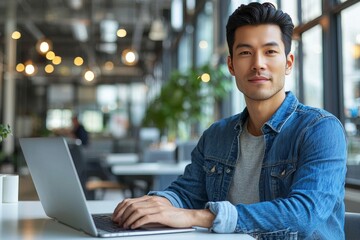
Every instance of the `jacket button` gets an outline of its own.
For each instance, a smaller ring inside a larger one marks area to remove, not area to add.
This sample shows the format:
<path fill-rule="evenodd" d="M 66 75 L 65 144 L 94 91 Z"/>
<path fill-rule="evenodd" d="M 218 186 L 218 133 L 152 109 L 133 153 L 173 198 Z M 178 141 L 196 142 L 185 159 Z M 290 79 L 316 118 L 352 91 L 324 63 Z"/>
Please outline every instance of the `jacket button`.
<path fill-rule="evenodd" d="M 231 169 L 227 168 L 226 171 L 226 173 L 230 173 L 231 171 Z"/>

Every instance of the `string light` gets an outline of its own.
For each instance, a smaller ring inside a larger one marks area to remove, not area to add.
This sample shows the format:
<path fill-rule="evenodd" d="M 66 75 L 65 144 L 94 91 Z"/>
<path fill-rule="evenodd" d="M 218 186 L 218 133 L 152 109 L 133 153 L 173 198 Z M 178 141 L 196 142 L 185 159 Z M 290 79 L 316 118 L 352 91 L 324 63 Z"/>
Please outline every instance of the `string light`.
<path fill-rule="evenodd" d="M 37 51 L 41 54 L 45 54 L 49 51 L 51 50 L 52 46 L 51 42 L 50 41 L 50 40 L 43 38 L 39 40 L 38 39 L 36 46 Z"/>
<path fill-rule="evenodd" d="M 207 73 L 203 73 L 200 78 L 202 78 L 200 79 L 204 82 L 209 82 L 210 80 L 211 79 L 209 74 Z"/>
<path fill-rule="evenodd" d="M 74 65 L 79 66 L 81 66 L 83 63 L 84 62 L 82 57 L 78 56 L 79 57 L 75 57 L 74 60 Z"/>
<path fill-rule="evenodd" d="M 93 81 L 95 77 L 95 75 L 93 71 L 89 70 L 87 70 L 84 75 L 84 79 L 89 82 Z"/>
<path fill-rule="evenodd" d="M 117 36 L 121 38 L 125 37 L 127 35 L 127 31 L 124 29 L 119 29 L 117 32 Z"/>
<path fill-rule="evenodd" d="M 55 54 L 53 51 L 48 51 L 46 54 L 46 58 L 51 61 L 55 58 L 56 55 Z"/>
<path fill-rule="evenodd" d="M 36 66 L 31 62 L 33 61 L 27 61 L 25 64 L 25 74 L 30 76 L 35 74 L 36 72 Z"/>
<path fill-rule="evenodd" d="M 21 33 L 18 31 L 14 31 L 11 36 L 13 38 L 11 39 L 17 40 L 21 38 Z"/>
<path fill-rule="evenodd" d="M 125 49 L 122 53 L 122 61 L 125 65 L 129 65 L 130 66 L 135 65 L 138 61 L 138 55 L 136 51 L 131 49 Z"/>
<path fill-rule="evenodd" d="M 208 46 L 208 42 L 205 40 L 201 40 L 199 43 L 199 47 L 202 49 L 206 49 Z"/>
<path fill-rule="evenodd" d="M 105 70 L 109 71 L 113 70 L 114 66 L 114 63 L 110 61 L 106 61 L 108 62 L 105 62 L 104 66 Z"/>
<path fill-rule="evenodd" d="M 62 58 L 59 56 L 55 56 L 53 60 L 52 59 L 52 63 L 55 65 L 59 65 L 62 61 Z"/>
<path fill-rule="evenodd" d="M 22 63 L 18 63 L 16 66 L 16 71 L 19 72 L 23 72 L 25 69 L 25 65 Z"/>
<path fill-rule="evenodd" d="M 54 66 L 50 64 L 47 64 L 44 69 L 46 73 L 50 73 L 54 72 Z"/>

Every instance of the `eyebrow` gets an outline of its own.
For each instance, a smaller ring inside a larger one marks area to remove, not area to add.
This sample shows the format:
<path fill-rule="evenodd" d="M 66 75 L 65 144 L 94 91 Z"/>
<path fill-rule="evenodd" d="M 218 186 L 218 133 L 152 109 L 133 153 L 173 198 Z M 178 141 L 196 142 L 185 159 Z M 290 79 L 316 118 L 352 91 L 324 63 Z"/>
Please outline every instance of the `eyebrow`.
<path fill-rule="evenodd" d="M 244 43 L 240 43 L 236 45 L 235 49 L 242 48 L 242 47 L 247 48 L 253 48 L 253 46 L 249 44 Z M 273 41 L 266 43 L 261 46 L 263 47 L 274 46 L 279 47 L 279 44 L 277 42 Z"/>

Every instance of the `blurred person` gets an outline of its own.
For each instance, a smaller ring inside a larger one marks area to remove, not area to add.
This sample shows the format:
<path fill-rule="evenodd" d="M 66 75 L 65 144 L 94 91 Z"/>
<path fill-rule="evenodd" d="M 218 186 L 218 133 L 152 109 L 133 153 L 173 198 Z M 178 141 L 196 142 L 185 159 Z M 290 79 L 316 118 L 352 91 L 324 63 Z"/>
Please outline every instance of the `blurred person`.
<path fill-rule="evenodd" d="M 83 146 L 87 146 L 89 143 L 89 135 L 87 131 L 81 122 L 79 121 L 78 116 L 73 116 L 72 119 L 72 131 L 71 131 L 73 138 L 80 139 Z"/>
<path fill-rule="evenodd" d="M 125 228 L 137 228 L 150 223 L 157 223 L 177 228 L 195 226 L 205 227 L 216 233 L 247 233 L 259 239 L 344 239 L 344 190 L 347 154 L 345 133 L 341 122 L 334 116 L 324 110 L 301 104 L 293 93 L 284 91 L 285 75 L 289 75 L 294 64 L 294 56 L 290 51 L 294 25 L 289 15 L 277 9 L 270 3 L 251 3 L 238 7 L 229 18 L 226 28 L 229 53 L 227 60 L 228 69 L 235 78 L 237 87 L 245 97 L 246 107 L 242 113 L 218 121 L 205 130 L 193 152 L 191 162 L 186 168 L 184 174 L 163 191 L 153 191 L 142 197 L 124 200 L 118 204 L 113 213 L 113 221 Z"/>

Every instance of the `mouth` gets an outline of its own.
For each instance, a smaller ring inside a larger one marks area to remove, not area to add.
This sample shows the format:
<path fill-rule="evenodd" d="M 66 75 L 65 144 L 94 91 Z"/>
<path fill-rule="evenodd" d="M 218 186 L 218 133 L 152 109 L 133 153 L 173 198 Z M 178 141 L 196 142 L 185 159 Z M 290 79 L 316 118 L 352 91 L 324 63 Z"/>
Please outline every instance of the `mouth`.
<path fill-rule="evenodd" d="M 261 83 L 265 82 L 270 81 L 270 78 L 263 76 L 252 76 L 254 77 L 250 77 L 248 80 L 249 82 L 256 83 Z"/>

